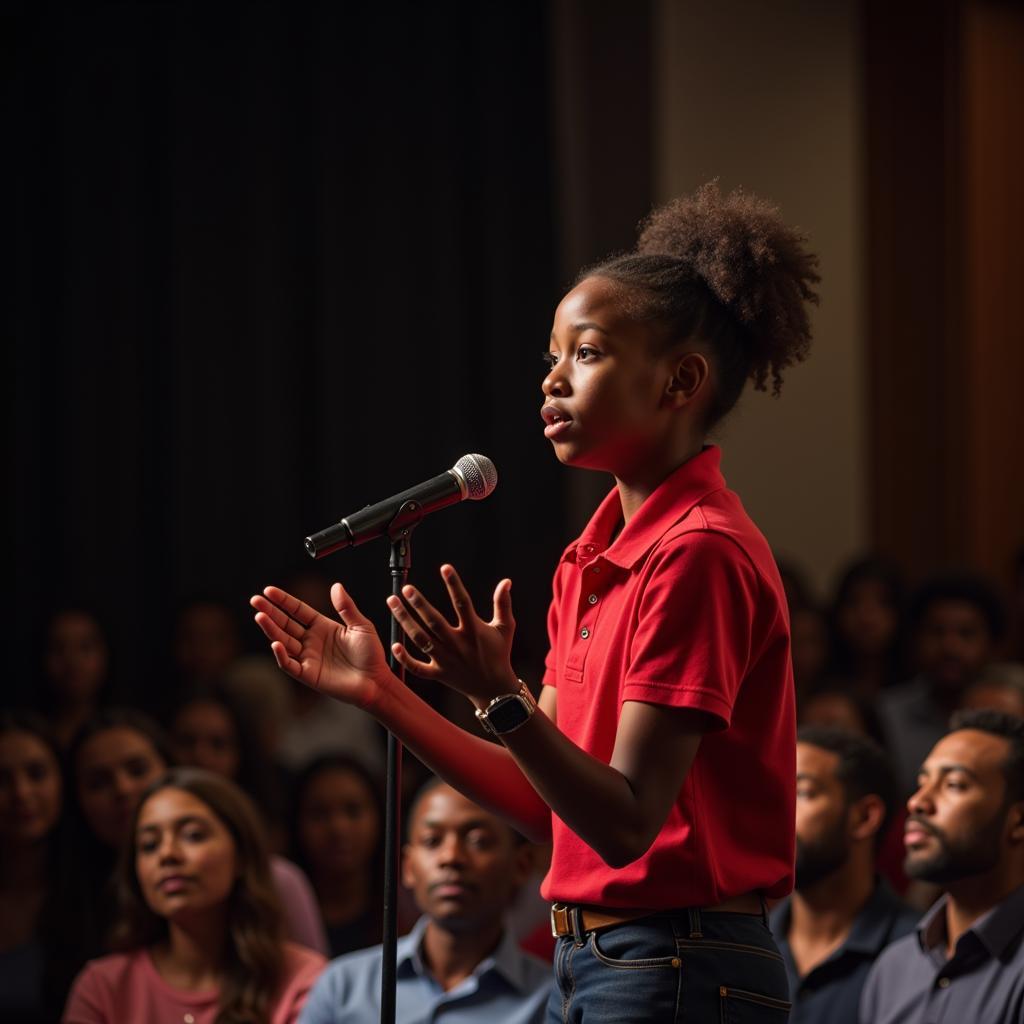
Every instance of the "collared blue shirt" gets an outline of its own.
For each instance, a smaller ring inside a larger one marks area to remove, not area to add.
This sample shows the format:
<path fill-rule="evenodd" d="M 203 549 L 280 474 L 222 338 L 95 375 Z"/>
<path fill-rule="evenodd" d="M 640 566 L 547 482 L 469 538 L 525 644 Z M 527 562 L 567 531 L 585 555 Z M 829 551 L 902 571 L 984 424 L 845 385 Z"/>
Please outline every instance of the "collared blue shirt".
<path fill-rule="evenodd" d="M 423 916 L 409 934 L 397 943 L 396 998 L 396 1024 L 481 1024 L 542 1024 L 553 979 L 552 965 L 520 950 L 511 934 L 506 931 L 493 955 L 482 960 L 471 975 L 446 993 L 424 965 L 420 950 L 428 920 Z M 299 1019 L 301 1024 L 379 1024 L 382 950 L 379 946 L 340 957 L 331 962 L 315 984 Z"/>
<path fill-rule="evenodd" d="M 791 919 L 791 898 L 787 898 L 774 908 L 770 916 L 770 926 L 785 963 L 793 1006 L 790 1015 L 790 1024 L 857 1024 L 859 997 L 872 965 L 885 946 L 914 930 L 919 915 L 898 899 L 884 880 L 879 879 L 867 902 L 855 918 L 845 941 L 822 962 L 801 977 L 796 967 L 788 941 Z"/>
<path fill-rule="evenodd" d="M 879 958 L 868 977 L 861 999 L 860 1020 L 864 1024 L 1020 1024 L 1024 1019 L 1024 886 L 1020 886 L 998 905 L 978 919 L 958 940 L 952 957 L 947 959 L 946 896 L 923 917 L 916 931 L 893 944 Z"/>

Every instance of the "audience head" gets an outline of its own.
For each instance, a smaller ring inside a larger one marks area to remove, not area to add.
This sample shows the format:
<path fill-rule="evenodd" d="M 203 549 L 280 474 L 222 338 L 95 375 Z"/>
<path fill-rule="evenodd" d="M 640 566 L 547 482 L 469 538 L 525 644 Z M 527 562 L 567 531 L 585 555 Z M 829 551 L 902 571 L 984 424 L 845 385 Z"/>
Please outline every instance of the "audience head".
<path fill-rule="evenodd" d="M 235 781 L 239 780 L 248 751 L 244 752 L 247 732 L 234 703 L 215 688 L 198 690 L 182 701 L 172 713 L 170 721 L 170 739 L 178 765 L 202 768 Z"/>
<path fill-rule="evenodd" d="M 905 872 L 909 877 L 944 885 L 988 875 L 994 886 L 1024 883 L 1024 720 L 993 710 L 960 711 L 953 717 L 950 732 L 933 747 L 920 771 L 918 789 L 909 800 L 905 836 L 906 855 Z"/>
<path fill-rule="evenodd" d="M 172 760 L 168 744 L 158 726 L 142 712 L 124 708 L 112 708 L 100 712 L 85 724 L 76 736 L 69 753 L 69 763 L 74 783 L 73 795 L 82 819 L 92 836 L 104 847 L 115 851 L 129 835 L 132 817 L 142 792 L 166 771 Z"/>
<path fill-rule="evenodd" d="M 6 712 L 0 715 L 0 849 L 5 850 L 36 845 L 52 834 L 60 819 L 63 799 L 63 778 L 60 752 L 44 721 L 30 712 Z"/>
<path fill-rule="evenodd" d="M 109 651 L 106 633 L 96 614 L 82 607 L 68 607 L 56 611 L 48 620 L 45 633 L 44 667 L 48 685 L 57 704 L 78 707 L 95 703 L 108 680 L 109 668 Z"/>
<path fill-rule="evenodd" d="M 235 659 L 242 654 L 242 646 L 238 617 L 228 604 L 214 599 L 202 598 L 191 601 L 184 606 L 178 616 L 175 640 L 175 656 L 181 676 L 192 683 L 209 683 L 221 680 Z"/>
<path fill-rule="evenodd" d="M 977 576 L 961 573 L 937 577 L 920 588 L 910 602 L 909 625 L 915 644 L 918 667 L 940 691 L 955 695 L 960 693 L 977 678 L 991 660 L 1005 627 L 1004 612 L 998 596 L 988 582 Z"/>
<path fill-rule="evenodd" d="M 292 820 L 292 847 L 296 861 L 308 871 L 315 883 L 326 878 L 369 874 L 372 885 L 379 876 L 383 860 L 383 837 L 384 809 L 379 785 L 359 760 L 341 755 L 328 755 L 315 760 L 302 771 L 295 781 L 291 806 Z"/>
<path fill-rule="evenodd" d="M 996 710 L 1024 719 L 1024 666 L 1016 663 L 997 663 L 989 666 L 978 680 L 964 693 L 959 706 L 965 710 Z"/>
<path fill-rule="evenodd" d="M 528 845 L 507 823 L 473 803 L 448 785 L 436 780 L 427 783 L 412 805 L 402 866 L 403 882 L 412 892 L 419 909 L 435 924 L 450 932 L 473 932 L 489 929 L 499 923 L 530 871 L 532 855 Z"/>
<path fill-rule="evenodd" d="M 873 703 L 860 694 L 852 691 L 838 683 L 817 688 L 799 702 L 799 721 L 802 726 L 820 726 L 836 728 L 867 737 L 884 747 L 883 730 Z"/>
<path fill-rule="evenodd" d="M 886 756 L 878 745 L 866 737 L 835 728 L 817 726 L 800 729 L 797 742 L 796 889 L 803 890 L 829 877 L 848 863 L 855 850 L 861 850 L 860 859 L 865 873 L 873 872 L 874 855 L 883 838 L 897 801 L 895 780 Z"/>
<path fill-rule="evenodd" d="M 276 991 L 283 963 L 281 916 L 271 874 L 265 837 L 259 815 L 249 798 L 229 780 L 198 768 L 174 768 L 150 786 L 142 796 L 129 827 L 134 841 L 125 845 L 117 873 L 119 914 L 113 933 L 113 948 L 127 950 L 148 947 L 163 940 L 173 927 L 184 930 L 222 928 L 225 932 L 223 975 L 221 990 L 222 1019 L 240 1019 L 223 1011 L 247 1009 L 246 1019 L 263 1019 Z"/>
<path fill-rule="evenodd" d="M 830 616 L 837 661 L 842 665 L 885 656 L 891 653 L 897 643 L 903 597 L 902 577 L 894 566 L 880 558 L 869 557 L 856 561 L 847 567 L 837 585 Z"/>

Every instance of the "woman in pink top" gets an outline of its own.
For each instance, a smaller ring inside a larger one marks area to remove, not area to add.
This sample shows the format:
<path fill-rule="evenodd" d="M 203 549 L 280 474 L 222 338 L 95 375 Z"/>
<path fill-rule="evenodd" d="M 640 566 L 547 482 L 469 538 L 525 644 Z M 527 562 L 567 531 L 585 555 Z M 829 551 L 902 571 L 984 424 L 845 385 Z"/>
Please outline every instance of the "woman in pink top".
<path fill-rule="evenodd" d="M 296 1021 L 309 989 L 326 961 L 320 954 L 282 940 L 280 912 L 271 876 L 264 836 L 256 810 L 246 796 L 230 781 L 199 769 L 174 769 L 151 787 L 140 802 L 133 824 L 134 850 L 126 850 L 118 871 L 118 914 L 112 945 L 123 952 L 90 962 L 75 981 L 64 1014 L 65 1024 L 108 1024 L 143 1020 L 151 1024 L 224 1024 L 237 1021 L 283 1024 Z"/>

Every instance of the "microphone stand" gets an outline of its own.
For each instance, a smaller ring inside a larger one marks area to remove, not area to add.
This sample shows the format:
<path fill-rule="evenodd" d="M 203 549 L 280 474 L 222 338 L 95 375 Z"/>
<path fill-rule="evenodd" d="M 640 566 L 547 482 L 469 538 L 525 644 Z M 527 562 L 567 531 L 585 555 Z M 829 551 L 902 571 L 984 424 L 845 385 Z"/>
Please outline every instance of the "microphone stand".
<path fill-rule="evenodd" d="M 394 1024 L 396 1008 L 398 868 L 401 845 L 401 784 L 403 744 L 388 730 L 386 778 L 384 867 L 384 903 L 380 1016 L 380 1024 Z M 411 532 L 423 517 L 421 504 L 415 501 L 407 501 L 402 505 L 389 525 L 391 594 L 402 599 L 401 590 L 407 581 L 411 562 Z M 405 669 L 394 656 L 392 646 L 404 640 L 403 632 L 394 616 L 390 616 L 389 667 L 404 685 Z"/>

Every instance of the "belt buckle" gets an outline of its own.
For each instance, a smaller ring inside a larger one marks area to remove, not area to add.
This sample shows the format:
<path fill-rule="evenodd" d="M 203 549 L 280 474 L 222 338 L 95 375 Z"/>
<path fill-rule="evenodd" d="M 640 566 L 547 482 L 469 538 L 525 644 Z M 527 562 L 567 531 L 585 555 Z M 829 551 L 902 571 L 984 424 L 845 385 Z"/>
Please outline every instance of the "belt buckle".
<path fill-rule="evenodd" d="M 568 917 L 568 909 L 566 905 L 557 902 L 552 904 L 550 912 L 550 919 L 552 936 L 556 938 L 563 937 L 569 933 L 570 929 Z"/>

